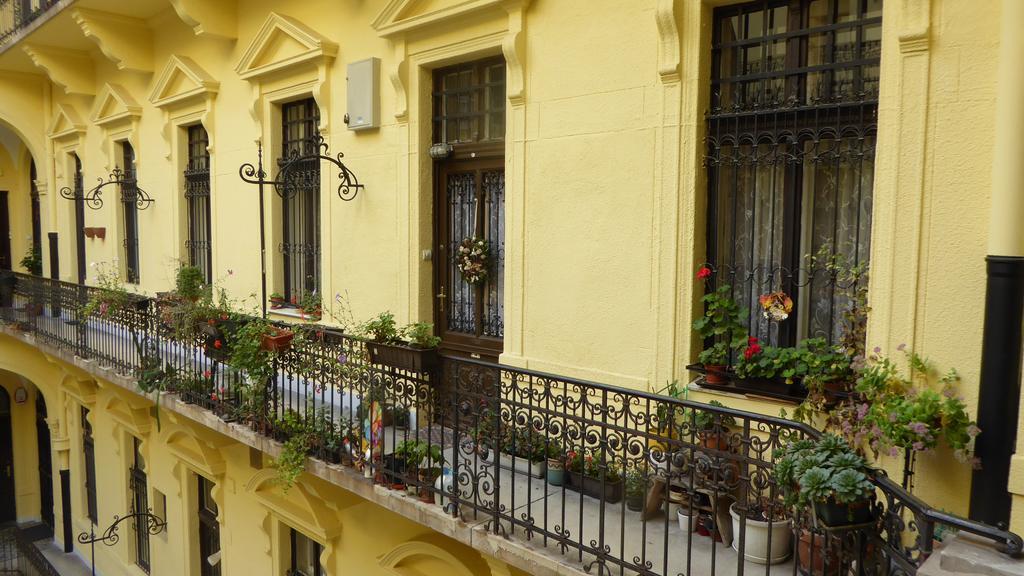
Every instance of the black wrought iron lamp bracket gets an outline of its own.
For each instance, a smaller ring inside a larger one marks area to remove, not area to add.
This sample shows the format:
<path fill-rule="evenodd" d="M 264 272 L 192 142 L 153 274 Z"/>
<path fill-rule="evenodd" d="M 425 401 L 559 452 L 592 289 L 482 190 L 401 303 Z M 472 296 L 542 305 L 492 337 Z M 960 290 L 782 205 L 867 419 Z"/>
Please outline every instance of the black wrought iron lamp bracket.
<path fill-rule="evenodd" d="M 262 141 L 258 145 L 258 160 L 257 165 L 246 163 L 240 166 L 239 175 L 244 182 L 256 185 L 271 185 L 280 198 L 291 198 L 298 189 L 295 180 L 289 177 L 296 170 L 305 167 L 310 160 L 327 161 L 338 170 L 339 183 L 337 190 L 338 197 L 345 201 L 352 201 L 364 186 L 358 182 L 358 178 L 343 162 L 344 154 L 340 152 L 333 156 L 330 154 L 329 147 L 322 135 L 318 134 L 308 139 L 316 153 L 302 153 L 296 148 L 279 162 L 279 169 L 276 179 L 267 179 L 267 174 L 264 168 Z"/>
<path fill-rule="evenodd" d="M 156 201 L 133 181 L 125 178 L 125 172 L 119 168 L 115 168 L 106 180 L 99 178 L 96 186 L 88 191 L 83 193 L 81 197 L 89 208 L 95 210 L 101 209 L 103 205 L 102 192 L 105 187 L 114 185 L 121 186 L 122 202 L 133 202 L 139 210 L 144 210 Z M 59 192 L 62 197 L 69 200 L 79 200 L 79 195 L 75 190 L 66 186 L 61 188 Z M 124 184 L 131 184 L 131 191 L 126 193 Z"/>
<path fill-rule="evenodd" d="M 144 523 L 147 532 L 151 535 L 160 534 L 166 527 L 166 521 L 153 514 L 151 509 L 144 512 L 132 513 L 122 516 L 115 515 L 113 523 L 105 529 L 101 535 L 96 535 L 93 527 L 87 532 L 81 532 L 76 539 L 81 544 L 90 545 L 93 576 L 95 576 L 95 543 L 99 542 L 107 546 L 114 546 L 119 542 L 120 538 L 118 531 L 119 525 L 130 519 L 136 521 L 136 529 Z"/>

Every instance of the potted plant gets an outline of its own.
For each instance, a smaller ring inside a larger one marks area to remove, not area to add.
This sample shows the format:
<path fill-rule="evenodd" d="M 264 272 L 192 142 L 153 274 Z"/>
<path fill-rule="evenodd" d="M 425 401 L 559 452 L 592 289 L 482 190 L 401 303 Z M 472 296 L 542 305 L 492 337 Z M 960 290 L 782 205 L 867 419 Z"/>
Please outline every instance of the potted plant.
<path fill-rule="evenodd" d="M 538 478 L 544 478 L 546 474 L 546 466 L 549 458 L 558 458 L 562 452 L 561 446 L 556 439 L 549 439 L 541 432 L 536 430 L 530 425 L 524 426 L 510 426 L 503 429 L 497 452 L 499 465 L 503 468 Z M 486 451 L 484 461 L 490 461 L 492 452 Z"/>
<path fill-rule="evenodd" d="M 647 494 L 648 483 L 647 479 L 641 470 L 636 466 L 627 466 L 624 474 L 625 482 L 625 486 L 626 506 L 629 510 L 638 512 L 643 510 Z"/>
<path fill-rule="evenodd" d="M 727 414 L 722 414 L 712 410 L 694 409 L 692 415 L 692 422 L 701 443 L 705 448 L 727 452 L 730 448 L 730 427 L 735 426 L 735 419 Z M 711 400 L 708 405 L 717 408 L 727 408 L 716 400 Z"/>
<path fill-rule="evenodd" d="M 693 322 L 693 328 L 706 343 L 706 348 L 700 353 L 698 360 L 704 366 L 706 383 L 718 385 L 727 383 L 727 366 L 729 362 L 731 350 L 743 346 L 746 341 L 746 329 L 743 322 L 746 313 L 735 301 L 732 296 L 732 287 L 726 283 L 703 297 L 704 315 Z M 698 274 L 698 279 L 706 279 L 711 276 L 710 268 L 703 267 Z"/>
<path fill-rule="evenodd" d="M 30 246 L 23 257 L 20 261 L 20 265 L 30 274 L 37 276 L 41 276 L 43 271 L 43 265 L 41 251 L 32 246 Z"/>
<path fill-rule="evenodd" d="M 302 313 L 304 318 L 315 321 L 321 320 L 322 312 L 322 302 L 319 293 L 315 292 L 306 292 L 303 296 L 298 305 Z"/>
<path fill-rule="evenodd" d="M 732 548 L 739 552 L 739 535 L 741 531 L 741 525 L 745 527 L 744 538 L 744 556 L 747 560 L 761 564 L 776 564 L 788 559 L 792 549 L 792 521 L 788 516 L 782 503 L 765 498 L 759 498 L 753 503 L 741 508 L 740 502 L 733 503 L 729 510 L 732 521 Z"/>
<path fill-rule="evenodd" d="M 290 349 L 292 341 L 295 335 L 292 331 L 284 328 L 272 325 L 268 325 L 266 330 L 260 337 L 261 346 L 263 350 L 273 353 L 281 353 Z"/>
<path fill-rule="evenodd" d="M 418 372 L 426 372 L 432 370 L 436 364 L 436 348 L 440 343 L 440 339 L 432 335 L 432 325 L 428 323 L 412 323 L 401 330 L 397 328 L 392 312 L 385 312 L 358 327 L 358 332 L 372 340 L 366 343 L 371 363 L 385 365 L 394 368 Z M 403 341 L 403 334 L 408 342 Z"/>
<path fill-rule="evenodd" d="M 976 466 L 980 464 L 973 456 L 974 438 L 981 432 L 968 413 L 965 404 L 958 391 L 960 376 L 954 368 L 941 375 L 930 360 L 904 349 L 908 367 L 906 376 L 893 360 L 876 353 L 871 356 L 868 365 L 861 371 L 855 389 L 860 398 L 848 404 L 849 410 L 863 417 L 853 423 L 853 430 L 868 439 L 868 444 L 876 456 L 882 452 L 894 457 L 901 449 L 913 457 L 918 453 L 933 449 L 943 442 L 951 449 L 958 460 L 971 463 Z"/>
<path fill-rule="evenodd" d="M 558 454 L 547 459 L 547 463 L 546 478 L 547 482 L 553 486 L 563 486 L 565 479 L 565 458 L 563 454 Z"/>
<path fill-rule="evenodd" d="M 826 433 L 819 441 L 807 439 L 793 441 L 786 444 L 773 470 L 774 480 L 783 492 L 785 505 L 792 510 L 812 508 L 817 520 L 831 527 L 843 526 L 870 522 L 872 518 L 870 502 L 875 490 L 870 480 L 872 471 L 865 462 L 843 438 Z"/>
<path fill-rule="evenodd" d="M 274 291 L 269 297 L 272 309 L 279 309 L 283 307 L 287 302 L 286 298 L 280 292 Z"/>
<path fill-rule="evenodd" d="M 608 503 L 617 503 L 623 498 L 623 484 L 618 466 L 611 462 L 607 461 L 602 449 L 593 449 L 586 452 L 582 451 L 568 451 L 567 456 L 567 480 L 566 487 L 573 490 L 594 498 L 600 499 Z"/>
<path fill-rule="evenodd" d="M 395 454 L 403 458 L 405 462 L 407 473 L 411 469 L 416 470 L 418 480 L 420 485 L 419 494 L 420 499 L 425 502 L 433 502 L 434 498 L 431 490 L 441 473 L 445 460 L 440 446 L 421 440 L 407 440 L 396 447 Z"/>

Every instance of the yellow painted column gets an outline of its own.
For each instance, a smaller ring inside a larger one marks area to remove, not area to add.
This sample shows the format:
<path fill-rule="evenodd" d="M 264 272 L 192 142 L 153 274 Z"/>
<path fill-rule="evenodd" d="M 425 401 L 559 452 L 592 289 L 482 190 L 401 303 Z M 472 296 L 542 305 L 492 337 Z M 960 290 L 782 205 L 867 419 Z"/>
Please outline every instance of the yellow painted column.
<path fill-rule="evenodd" d="M 1004 256 L 1024 256 L 1024 228 L 1020 224 L 1024 218 L 1024 109 L 1021 104 L 1024 99 L 1024 39 L 1018 27 L 1024 20 L 1024 3 L 1017 0 L 1002 0 L 996 137 L 993 167 L 991 214 L 988 250 L 990 254 Z M 1018 410 L 1018 417 L 1015 455 L 1011 458 L 1008 488 L 1012 497 L 1010 528 L 1017 533 L 1024 531 L 1024 440 L 1019 433 L 1024 425 L 1019 419 L 1024 410 Z"/>

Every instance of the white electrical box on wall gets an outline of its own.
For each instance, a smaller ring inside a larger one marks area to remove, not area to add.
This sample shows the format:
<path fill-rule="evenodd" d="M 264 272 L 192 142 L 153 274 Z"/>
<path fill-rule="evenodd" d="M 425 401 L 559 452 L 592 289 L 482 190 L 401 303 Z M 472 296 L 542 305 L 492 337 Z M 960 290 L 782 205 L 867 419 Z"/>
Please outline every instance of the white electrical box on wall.
<path fill-rule="evenodd" d="M 347 64 L 347 108 L 346 121 L 350 130 L 357 131 L 378 128 L 380 120 L 379 113 L 379 79 L 380 59 L 374 57 Z"/>

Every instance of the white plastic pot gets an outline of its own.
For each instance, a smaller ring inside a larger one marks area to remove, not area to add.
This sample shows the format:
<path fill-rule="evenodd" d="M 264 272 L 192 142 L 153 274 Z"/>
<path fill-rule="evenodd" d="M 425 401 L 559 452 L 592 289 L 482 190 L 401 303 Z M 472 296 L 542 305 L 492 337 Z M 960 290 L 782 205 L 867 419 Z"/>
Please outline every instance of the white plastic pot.
<path fill-rule="evenodd" d="M 687 514 L 689 512 L 688 508 L 680 506 L 682 507 L 677 508 L 677 518 L 680 530 L 684 535 L 692 531 L 693 531 L 697 517 L 696 511 L 692 517 Z"/>
<path fill-rule="evenodd" d="M 772 522 L 770 528 L 768 522 L 749 519 L 745 520 L 745 530 L 744 555 L 747 560 L 761 564 L 775 564 L 785 561 L 792 552 L 792 532 L 791 519 Z M 735 509 L 735 502 L 730 508 L 733 535 L 732 548 L 738 552 L 740 539 L 740 526 L 741 516 Z M 769 551 L 769 533 L 771 549 Z"/>

